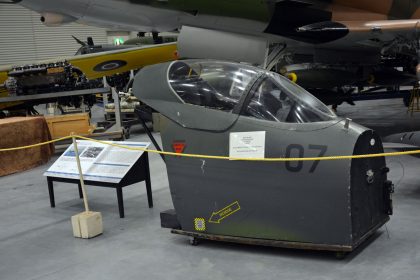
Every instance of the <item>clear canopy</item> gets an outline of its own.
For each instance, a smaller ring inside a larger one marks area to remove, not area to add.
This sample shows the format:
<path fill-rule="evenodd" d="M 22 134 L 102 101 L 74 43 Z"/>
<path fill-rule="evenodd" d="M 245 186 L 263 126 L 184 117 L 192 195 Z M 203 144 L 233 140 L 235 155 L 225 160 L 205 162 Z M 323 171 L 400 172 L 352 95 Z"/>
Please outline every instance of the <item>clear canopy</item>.
<path fill-rule="evenodd" d="M 237 105 L 243 94 L 249 91 L 249 86 L 251 86 L 263 71 L 257 68 L 234 63 L 213 61 L 188 61 L 188 64 L 183 61 L 174 62 L 169 70 L 169 82 L 171 86 L 176 93 L 183 101 L 187 103 L 225 111 L 230 111 Z"/>
<path fill-rule="evenodd" d="M 244 95 L 249 93 L 251 96 L 242 111 L 243 115 L 260 119 L 278 122 L 301 123 L 327 121 L 336 118 L 335 114 L 325 105 L 301 87 L 278 74 L 263 70 L 259 68 L 236 63 L 213 61 L 191 61 L 178 61 L 173 63 L 168 71 L 170 85 L 176 94 L 186 103 L 224 111 L 232 111 Z"/>
<path fill-rule="evenodd" d="M 256 90 L 251 93 L 252 97 L 244 110 L 244 115 L 266 120 L 272 121 L 292 123 L 302 123 L 326 121 L 336 118 L 336 115 L 324 104 L 305 90 L 291 81 L 284 77 L 274 73 L 269 73 Z"/>

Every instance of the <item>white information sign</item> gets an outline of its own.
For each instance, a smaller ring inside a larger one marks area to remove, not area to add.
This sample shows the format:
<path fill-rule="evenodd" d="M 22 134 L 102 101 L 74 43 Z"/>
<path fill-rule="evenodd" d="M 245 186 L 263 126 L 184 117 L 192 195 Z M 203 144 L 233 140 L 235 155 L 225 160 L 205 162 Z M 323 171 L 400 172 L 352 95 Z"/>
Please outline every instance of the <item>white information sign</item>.
<path fill-rule="evenodd" d="M 230 133 L 229 150 L 229 156 L 237 158 L 265 158 L 265 137 L 266 131 L 257 131 L 255 132 L 238 132 Z"/>
<path fill-rule="evenodd" d="M 91 141 L 77 140 L 79 155 L 84 179 L 94 181 L 114 183 L 119 183 L 143 153 L 143 151 L 137 150 L 129 150 Z M 43 175 L 47 176 L 74 179 L 79 179 L 79 176 L 75 156 L 75 152 L 72 143 L 66 150 Z M 125 141 L 113 142 L 109 142 L 126 146 L 142 148 L 148 148 L 151 143 L 145 142 L 129 142 Z"/>

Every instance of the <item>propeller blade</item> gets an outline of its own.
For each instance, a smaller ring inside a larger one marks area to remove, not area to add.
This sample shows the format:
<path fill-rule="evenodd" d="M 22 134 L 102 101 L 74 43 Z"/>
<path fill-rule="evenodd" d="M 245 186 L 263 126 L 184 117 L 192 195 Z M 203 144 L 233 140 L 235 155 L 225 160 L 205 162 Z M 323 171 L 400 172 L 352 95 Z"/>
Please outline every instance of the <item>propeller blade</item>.
<path fill-rule="evenodd" d="M 72 35 L 71 35 L 74 40 L 82 46 L 84 46 L 82 47 L 86 46 L 86 43 L 82 41 L 76 37 Z"/>

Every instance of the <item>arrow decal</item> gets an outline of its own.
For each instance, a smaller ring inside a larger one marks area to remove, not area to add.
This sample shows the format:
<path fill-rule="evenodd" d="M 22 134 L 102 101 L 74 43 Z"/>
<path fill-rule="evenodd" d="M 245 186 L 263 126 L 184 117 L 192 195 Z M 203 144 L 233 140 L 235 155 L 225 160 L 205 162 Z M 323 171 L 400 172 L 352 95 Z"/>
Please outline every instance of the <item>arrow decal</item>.
<path fill-rule="evenodd" d="M 238 201 L 236 201 L 215 213 L 214 211 L 208 221 L 210 223 L 219 223 L 224 219 L 233 214 L 241 209 Z"/>

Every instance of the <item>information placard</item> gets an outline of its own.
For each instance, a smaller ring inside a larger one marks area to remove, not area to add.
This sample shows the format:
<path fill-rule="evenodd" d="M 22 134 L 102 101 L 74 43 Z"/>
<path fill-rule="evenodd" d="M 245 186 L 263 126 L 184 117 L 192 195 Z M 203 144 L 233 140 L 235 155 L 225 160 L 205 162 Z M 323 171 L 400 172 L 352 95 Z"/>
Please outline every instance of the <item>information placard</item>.
<path fill-rule="evenodd" d="M 143 151 L 137 150 L 130 150 L 91 141 L 77 140 L 77 142 L 81 166 L 84 179 L 93 181 L 115 183 L 119 183 L 143 153 Z M 79 179 L 79 177 L 73 144 L 72 143 L 66 150 L 43 175 L 46 176 L 73 179 Z M 117 141 L 119 142 L 107 141 L 113 143 L 131 147 L 148 148 L 150 144 L 149 142 L 139 142 Z"/>
<path fill-rule="evenodd" d="M 230 137 L 229 154 L 230 157 L 241 158 L 265 158 L 265 131 L 255 131 L 253 132 L 238 132 L 230 133 Z"/>

